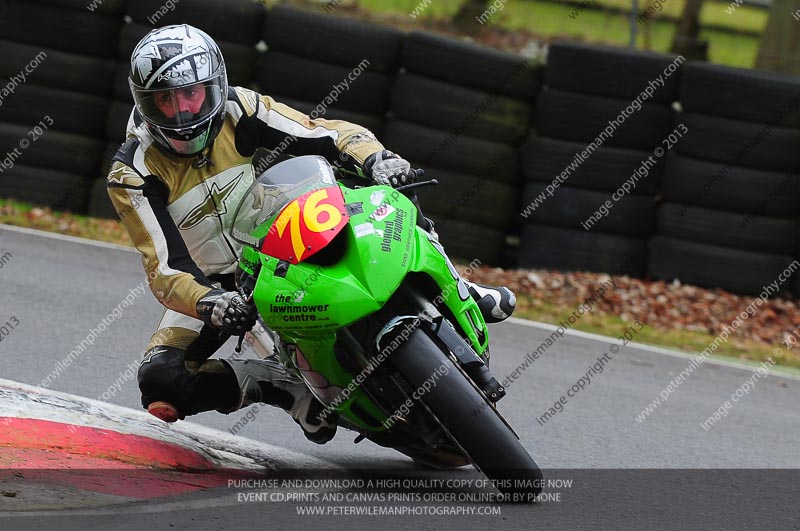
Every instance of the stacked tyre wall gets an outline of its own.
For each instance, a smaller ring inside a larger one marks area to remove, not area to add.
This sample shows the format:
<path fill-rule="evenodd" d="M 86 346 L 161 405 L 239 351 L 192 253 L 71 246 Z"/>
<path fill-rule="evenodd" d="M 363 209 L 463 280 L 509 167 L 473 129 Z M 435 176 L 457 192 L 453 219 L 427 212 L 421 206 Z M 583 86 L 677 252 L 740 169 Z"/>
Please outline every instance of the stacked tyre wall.
<path fill-rule="evenodd" d="M 5 154 L 0 169 L 0 195 L 65 210 L 113 218 L 104 183 L 112 155 L 123 141 L 133 105 L 126 80 L 129 56 L 138 40 L 152 28 L 186 21 L 208 32 L 222 47 L 231 84 L 254 88 L 315 118 L 342 119 L 366 126 L 390 149 L 398 152 L 441 184 L 419 190 L 422 206 L 452 256 L 499 265 L 597 271 L 686 282 L 751 294 L 776 277 L 797 254 L 797 221 L 800 203 L 800 81 L 792 77 L 686 62 L 588 157 L 575 158 L 676 58 L 668 55 L 570 43 L 553 43 L 545 69 L 518 56 L 419 31 L 406 33 L 380 25 L 280 6 L 269 10 L 251 1 L 183 0 L 167 4 L 161 0 L 9 0 L 0 17 L 0 88 L 13 85 L 0 102 L 0 154 Z M 679 125 L 689 131 L 617 200 L 608 214 L 585 224 Z M 534 209 L 528 208 L 538 197 L 545 197 Z"/>
<path fill-rule="evenodd" d="M 533 135 L 523 151 L 523 174 L 525 178 L 521 211 L 525 222 L 521 237 L 520 266 L 617 272 L 639 277 L 645 273 L 647 261 L 647 243 L 655 230 L 656 202 L 662 167 L 659 159 L 628 193 L 624 193 L 605 216 L 595 222 L 587 222 L 601 205 L 628 180 L 661 143 L 672 128 L 672 102 L 677 94 L 677 75 L 667 78 L 664 86 L 655 90 L 652 97 L 635 107 L 630 106 L 651 80 L 663 73 L 676 57 L 661 54 L 632 53 L 628 50 L 558 42 L 551 47 L 545 74 L 545 87 L 537 102 Z M 599 146 L 582 162 L 575 160 L 592 142 Z M 553 179 L 569 168 L 570 163 L 578 168 L 568 172 L 562 183 Z M 548 196 L 531 211 L 529 207 L 543 191 Z M 615 121 L 615 129 L 599 137 Z M 626 108 L 628 115 L 619 115 Z"/>
<path fill-rule="evenodd" d="M 399 56 L 403 35 L 399 30 L 349 19 L 302 11 L 278 5 L 269 12 L 262 36 L 269 50 L 258 59 L 255 71 L 256 89 L 280 102 L 308 114 L 313 118 L 340 119 L 363 125 L 377 135 L 382 135 L 394 78 L 399 66 Z"/>
<path fill-rule="evenodd" d="M 0 196 L 11 197 L 61 209 L 82 212 L 86 210 L 92 181 L 100 176 L 100 167 L 105 145 L 105 121 L 109 106 L 115 62 L 116 48 L 122 22 L 123 0 L 106 0 L 90 17 L 83 3 L 64 0 L 32 1 L 8 1 L 0 16 L 0 48 L 3 52 L 0 64 L 0 86 L 13 88 L 13 94 L 7 94 L 0 109 L 0 154 L 11 154 L 11 167 L 7 164 L 0 175 Z"/>
<path fill-rule="evenodd" d="M 684 110 L 675 118 L 686 125 L 689 133 L 667 160 L 662 200 L 657 217 L 657 237 L 653 239 L 649 270 L 652 277 L 666 279 L 679 278 L 686 282 L 709 287 L 722 286 L 731 291 L 755 294 L 778 277 L 797 254 L 797 221 L 800 207 L 800 78 L 736 69 L 711 64 L 689 63 L 683 69 L 679 98 Z"/>
<path fill-rule="evenodd" d="M 518 192 L 518 148 L 528 132 L 533 105 L 539 88 L 540 69 L 517 56 L 426 33 L 412 32 L 404 41 L 401 62 L 403 69 L 398 75 L 392 93 L 391 115 L 383 140 L 388 148 L 401 154 L 426 172 L 425 177 L 438 179 L 440 185 L 419 191 L 423 213 L 434 221 L 436 230 L 451 254 L 494 264 L 503 263 L 507 235 L 511 232 Z"/>

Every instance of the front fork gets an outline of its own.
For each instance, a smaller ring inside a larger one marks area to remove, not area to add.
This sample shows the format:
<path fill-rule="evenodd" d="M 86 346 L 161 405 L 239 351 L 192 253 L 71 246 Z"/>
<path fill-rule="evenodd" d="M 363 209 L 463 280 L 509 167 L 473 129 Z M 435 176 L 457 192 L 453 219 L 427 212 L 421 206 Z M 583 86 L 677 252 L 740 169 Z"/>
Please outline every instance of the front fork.
<path fill-rule="evenodd" d="M 248 343 L 259 358 L 263 359 L 274 355 L 279 343 L 279 339 L 276 333 L 269 329 L 261 317 L 259 317 L 254 328 L 245 334 L 245 342 Z"/>
<path fill-rule="evenodd" d="M 506 395 L 506 390 L 491 373 L 487 364 L 443 316 L 433 304 L 414 288 L 410 286 L 403 286 L 404 293 L 419 311 L 418 316 L 404 316 L 393 319 L 381 330 L 376 338 L 378 350 L 382 351 L 382 343 L 390 343 L 398 338 L 398 329 L 408 330 L 408 326 L 397 327 L 403 322 L 419 320 L 419 324 L 424 330 L 439 346 L 452 354 L 464 371 L 492 402 L 497 402 Z"/>
<path fill-rule="evenodd" d="M 278 335 L 268 327 L 263 319 L 259 316 L 253 329 L 240 336 L 236 351 L 241 352 L 243 342 L 247 342 L 258 356 L 262 359 L 269 357 L 276 353 L 276 349 L 280 342 Z M 254 265 L 252 274 L 249 273 L 240 266 L 235 275 L 235 280 L 237 289 L 243 298 L 247 301 L 252 301 L 254 290 L 262 265 L 260 261 Z"/>

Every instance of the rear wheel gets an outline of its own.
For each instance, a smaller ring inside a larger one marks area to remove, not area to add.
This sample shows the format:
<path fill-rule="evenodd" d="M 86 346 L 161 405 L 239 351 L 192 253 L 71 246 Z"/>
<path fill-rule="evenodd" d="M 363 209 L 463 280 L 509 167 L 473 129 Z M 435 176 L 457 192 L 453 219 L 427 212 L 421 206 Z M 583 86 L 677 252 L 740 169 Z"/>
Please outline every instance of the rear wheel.
<path fill-rule="evenodd" d="M 461 447 L 475 466 L 491 480 L 501 492 L 535 494 L 541 492 L 542 472 L 512 431 L 490 405 L 484 397 L 430 338 L 422 330 L 417 330 L 391 357 L 393 364 L 406 379 L 413 389 L 428 388 L 427 392 L 419 392 L 420 399 L 457 444 Z"/>

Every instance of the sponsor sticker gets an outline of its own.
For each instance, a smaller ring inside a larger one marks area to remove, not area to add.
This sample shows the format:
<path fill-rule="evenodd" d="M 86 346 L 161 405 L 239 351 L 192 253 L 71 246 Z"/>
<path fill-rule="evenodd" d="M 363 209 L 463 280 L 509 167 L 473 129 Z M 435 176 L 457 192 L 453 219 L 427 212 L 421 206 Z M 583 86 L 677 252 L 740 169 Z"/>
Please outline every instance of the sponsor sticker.
<path fill-rule="evenodd" d="M 362 223 L 354 227 L 356 238 L 359 239 L 366 236 L 372 234 L 381 237 L 383 236 L 383 231 L 376 229 L 372 223 Z"/>
<path fill-rule="evenodd" d="M 374 221 L 382 221 L 394 212 L 395 208 L 387 203 L 383 203 L 374 211 L 371 217 Z"/>
<path fill-rule="evenodd" d="M 386 194 L 383 190 L 378 190 L 371 193 L 370 198 L 370 203 L 375 206 L 380 206 L 384 199 Z"/>

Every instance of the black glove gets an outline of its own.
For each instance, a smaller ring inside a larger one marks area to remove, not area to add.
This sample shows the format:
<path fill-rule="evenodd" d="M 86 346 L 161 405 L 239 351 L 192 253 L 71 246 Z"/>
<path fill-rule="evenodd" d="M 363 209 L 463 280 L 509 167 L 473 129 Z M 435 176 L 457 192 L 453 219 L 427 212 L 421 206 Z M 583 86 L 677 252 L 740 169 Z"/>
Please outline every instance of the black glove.
<path fill-rule="evenodd" d="M 230 292 L 219 289 L 215 289 L 198 301 L 196 308 L 198 316 L 205 324 L 219 329 L 228 334 L 237 336 L 251 330 L 255 325 L 257 318 L 257 312 L 254 305 L 246 303 L 238 292 Z"/>
<path fill-rule="evenodd" d="M 401 157 L 388 150 L 384 150 L 371 155 L 365 160 L 364 167 L 365 172 L 373 178 L 377 183 L 391 186 L 395 188 L 407 184 L 414 182 L 414 172 L 412 172 L 410 163 Z"/>

